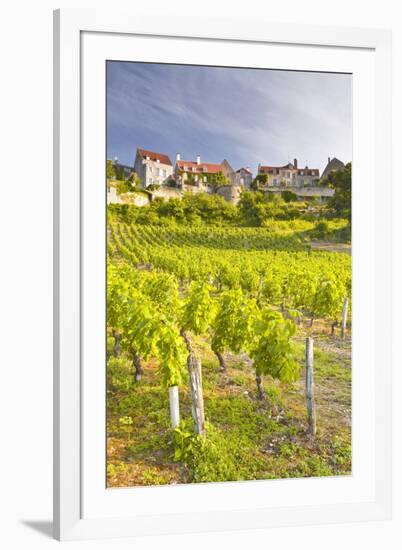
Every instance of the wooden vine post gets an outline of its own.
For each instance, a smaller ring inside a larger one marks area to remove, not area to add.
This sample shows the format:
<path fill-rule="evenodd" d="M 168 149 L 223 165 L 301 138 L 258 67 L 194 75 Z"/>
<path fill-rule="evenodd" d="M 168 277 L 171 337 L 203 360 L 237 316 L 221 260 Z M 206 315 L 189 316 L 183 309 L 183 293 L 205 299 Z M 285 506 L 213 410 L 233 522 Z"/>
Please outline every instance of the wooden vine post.
<path fill-rule="evenodd" d="M 221 372 L 226 372 L 226 366 L 225 361 L 221 352 L 217 351 L 214 351 L 215 354 L 218 360 Z"/>
<path fill-rule="evenodd" d="M 314 376 L 313 372 L 314 366 L 314 342 L 313 338 L 309 337 L 306 340 L 306 384 L 305 388 L 307 407 L 308 429 L 308 433 L 313 436 L 316 434 L 316 416 L 314 394 Z"/>
<path fill-rule="evenodd" d="M 132 353 L 132 359 L 134 370 L 134 374 L 135 380 L 136 382 L 140 382 L 144 371 L 142 367 L 141 357 L 139 353 L 135 350 L 133 350 Z"/>
<path fill-rule="evenodd" d="M 201 362 L 194 353 L 189 336 L 184 330 L 181 330 L 181 334 L 185 342 L 188 351 L 187 362 L 187 366 L 189 374 L 190 388 L 190 392 L 192 404 L 192 414 L 194 422 L 194 429 L 197 434 L 202 436 L 206 435 L 205 424 L 204 403 L 202 385 L 202 375 Z"/>
<path fill-rule="evenodd" d="M 112 331 L 113 339 L 114 337 L 113 354 L 116 358 L 117 357 L 120 355 L 120 336 L 118 332 L 113 328 Z"/>
<path fill-rule="evenodd" d="M 257 394 L 258 399 L 260 399 L 260 400 L 264 399 L 265 395 L 263 388 L 262 381 L 262 377 L 260 374 L 256 374 L 256 378 Z"/>
<path fill-rule="evenodd" d="M 341 328 L 341 338 L 344 339 L 345 335 L 347 319 L 348 305 L 348 299 L 349 298 L 345 297 L 343 305 L 342 313 Z"/>
<path fill-rule="evenodd" d="M 179 425 L 180 421 L 179 399 L 178 385 L 168 387 L 169 395 L 170 414 L 171 420 L 171 425 L 174 430 Z"/>

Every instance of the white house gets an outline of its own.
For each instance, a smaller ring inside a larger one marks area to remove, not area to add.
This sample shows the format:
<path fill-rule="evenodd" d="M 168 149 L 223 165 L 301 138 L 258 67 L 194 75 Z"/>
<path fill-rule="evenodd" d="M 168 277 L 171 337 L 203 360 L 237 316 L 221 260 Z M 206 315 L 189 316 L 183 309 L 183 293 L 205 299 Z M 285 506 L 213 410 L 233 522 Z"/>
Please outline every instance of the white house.
<path fill-rule="evenodd" d="M 250 188 L 253 178 L 252 172 L 251 172 L 250 168 L 246 167 L 246 168 L 243 167 L 239 169 L 236 172 L 237 183 L 240 185 L 244 185 L 245 187 Z"/>
<path fill-rule="evenodd" d="M 319 170 L 315 168 L 310 168 L 307 166 L 299 169 L 297 159 L 294 159 L 293 163 L 289 163 L 283 166 L 264 166 L 259 163 L 258 170 L 258 174 L 267 174 L 267 187 L 286 187 L 297 188 L 317 185 L 319 178 Z"/>
<path fill-rule="evenodd" d="M 140 178 L 142 186 L 145 188 L 153 184 L 162 185 L 173 177 L 173 166 L 168 155 L 142 149 L 138 148 L 136 154 L 134 165 L 134 169 L 138 177 Z"/>

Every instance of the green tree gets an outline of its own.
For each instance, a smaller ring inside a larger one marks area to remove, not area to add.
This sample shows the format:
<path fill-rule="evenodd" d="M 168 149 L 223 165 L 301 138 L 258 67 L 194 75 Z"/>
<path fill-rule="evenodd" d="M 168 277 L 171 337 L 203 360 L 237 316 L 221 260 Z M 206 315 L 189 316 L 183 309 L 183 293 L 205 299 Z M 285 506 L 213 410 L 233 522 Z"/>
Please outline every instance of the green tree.
<path fill-rule="evenodd" d="M 265 187 L 268 181 L 268 175 L 266 174 L 257 174 L 249 187 L 253 190 L 257 190 L 261 187 L 259 186 Z"/>
<path fill-rule="evenodd" d="M 296 202 L 297 200 L 297 195 L 293 192 L 289 190 L 286 190 L 281 192 L 281 195 L 283 199 L 286 203 L 292 202 Z"/>
<path fill-rule="evenodd" d="M 152 183 L 154 184 L 151 184 L 147 186 L 147 190 L 152 191 L 154 191 L 160 189 L 161 185 L 156 183 Z"/>
<path fill-rule="evenodd" d="M 212 189 L 215 194 L 219 188 L 230 184 L 229 180 L 222 172 L 218 172 L 218 173 L 210 175 L 208 183 L 209 185 Z"/>
<path fill-rule="evenodd" d="M 140 185 L 141 181 L 135 172 L 132 172 L 129 177 L 125 181 L 124 176 L 120 178 L 116 188 L 118 194 L 123 194 L 133 192 L 135 192 Z"/>
<path fill-rule="evenodd" d="M 106 176 L 108 181 L 113 180 L 111 179 L 116 179 L 116 174 L 115 167 L 113 163 L 113 161 L 108 159 L 106 163 Z"/>
<path fill-rule="evenodd" d="M 329 201 L 329 206 L 333 208 L 337 214 L 351 221 L 351 213 L 352 169 L 352 164 L 348 163 L 343 170 L 332 171 L 328 176 L 328 185 L 335 190 L 334 194 Z"/>

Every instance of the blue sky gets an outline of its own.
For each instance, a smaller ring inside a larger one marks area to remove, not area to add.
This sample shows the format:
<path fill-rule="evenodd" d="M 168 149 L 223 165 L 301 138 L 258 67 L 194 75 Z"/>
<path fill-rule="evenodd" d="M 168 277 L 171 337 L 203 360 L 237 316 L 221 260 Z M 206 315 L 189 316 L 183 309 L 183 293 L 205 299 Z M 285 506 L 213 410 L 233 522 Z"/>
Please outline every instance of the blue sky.
<path fill-rule="evenodd" d="M 107 128 L 107 158 L 117 157 L 121 163 L 133 165 L 136 148 L 141 147 L 169 155 L 173 164 L 178 151 L 184 160 L 194 160 L 198 153 L 204 162 L 221 162 L 225 157 L 235 170 L 248 165 L 256 175 L 258 163 L 281 166 L 296 157 L 300 166 L 324 169 L 328 158 L 335 156 L 345 162 L 352 160 L 352 79 L 351 75 L 267 70 L 119 62 L 108 62 L 107 77 L 107 103 L 108 107 Z"/>

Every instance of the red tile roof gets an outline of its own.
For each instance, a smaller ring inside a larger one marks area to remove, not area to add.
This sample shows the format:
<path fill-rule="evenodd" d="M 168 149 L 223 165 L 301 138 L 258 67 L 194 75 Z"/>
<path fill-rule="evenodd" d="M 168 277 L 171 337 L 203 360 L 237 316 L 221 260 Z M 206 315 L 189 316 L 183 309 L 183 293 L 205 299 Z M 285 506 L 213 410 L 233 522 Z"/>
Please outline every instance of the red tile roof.
<path fill-rule="evenodd" d="M 259 166 L 259 173 L 273 173 L 274 169 L 279 170 L 280 167 L 264 166 Z"/>
<path fill-rule="evenodd" d="M 164 154 L 162 154 L 147 150 L 138 148 L 138 151 L 142 158 L 150 157 L 150 160 L 155 161 L 155 163 L 158 159 L 160 163 L 171 166 L 172 164 L 168 155 Z"/>
<path fill-rule="evenodd" d="M 202 163 L 198 164 L 193 161 L 180 160 L 176 162 L 176 167 L 181 171 L 191 173 L 217 173 L 222 171 L 222 165 L 220 164 L 206 163 Z"/>

